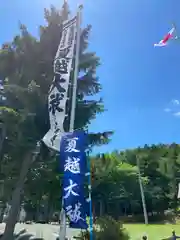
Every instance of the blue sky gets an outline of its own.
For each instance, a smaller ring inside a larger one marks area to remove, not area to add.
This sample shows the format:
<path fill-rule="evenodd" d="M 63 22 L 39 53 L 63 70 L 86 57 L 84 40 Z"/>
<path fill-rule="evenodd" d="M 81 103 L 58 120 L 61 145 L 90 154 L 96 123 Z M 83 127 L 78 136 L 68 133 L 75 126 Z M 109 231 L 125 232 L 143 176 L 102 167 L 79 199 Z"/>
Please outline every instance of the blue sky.
<path fill-rule="evenodd" d="M 111 143 L 107 146 L 101 147 L 99 151 L 110 151 L 114 149 L 120 149 L 131 148 L 142 145 L 163 142 L 163 143 L 180 142 L 180 117 L 178 113 L 180 110 L 180 102 L 172 100 L 180 100 L 180 54 L 178 53 L 180 49 L 180 43 L 172 43 L 168 46 L 164 48 L 154 48 L 153 44 L 159 41 L 171 27 L 171 23 L 175 22 L 180 34 L 180 15 L 178 11 L 180 4 L 178 0 L 103 0 L 82 0 L 84 1 L 69 0 L 72 12 L 74 12 L 78 3 L 84 3 L 83 20 L 84 25 L 89 23 L 93 25 L 90 41 L 90 49 L 97 52 L 97 55 L 101 57 L 102 66 L 98 69 L 98 74 L 103 87 L 101 95 L 104 99 L 105 105 L 107 111 L 96 119 L 90 127 L 90 131 L 95 131 L 114 130 L 115 132 Z M 11 40 L 14 34 L 18 32 L 18 22 L 19 20 L 26 25 L 31 33 L 37 35 L 39 25 L 44 23 L 43 16 L 43 8 L 52 4 L 61 7 L 61 0 L 7 0 L 1 2 L 0 11 L 0 43 Z"/>

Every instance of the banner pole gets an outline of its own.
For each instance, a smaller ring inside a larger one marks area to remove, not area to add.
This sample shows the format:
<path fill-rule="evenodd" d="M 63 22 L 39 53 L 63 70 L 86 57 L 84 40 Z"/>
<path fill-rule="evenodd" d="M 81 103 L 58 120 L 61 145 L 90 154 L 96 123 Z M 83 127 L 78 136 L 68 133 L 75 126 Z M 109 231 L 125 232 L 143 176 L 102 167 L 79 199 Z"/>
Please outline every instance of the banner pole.
<path fill-rule="evenodd" d="M 71 108 L 70 123 L 70 132 L 73 132 L 74 130 L 75 116 L 76 104 L 77 86 L 78 75 L 79 65 L 79 58 L 80 44 L 81 28 L 80 29 L 82 17 L 82 11 L 83 7 L 81 4 L 78 9 L 77 18 L 77 25 L 76 34 L 77 32 L 76 39 L 76 50 L 75 61 L 74 76 L 72 88 L 72 104 Z"/>
<path fill-rule="evenodd" d="M 69 131 L 72 132 L 74 131 L 75 113 L 76 105 L 76 101 L 77 83 L 78 76 L 79 58 L 80 42 L 81 28 L 80 30 L 81 20 L 81 12 L 83 7 L 81 4 L 78 9 L 77 15 L 76 34 L 76 47 L 75 58 L 74 77 L 72 85 L 72 102 L 70 120 L 70 126 Z M 62 200 L 62 207 L 60 215 L 60 225 L 59 240 L 65 240 L 66 238 L 66 215 L 65 211 L 63 207 L 63 199 Z M 61 197 L 63 198 L 63 196 Z"/>
<path fill-rule="evenodd" d="M 137 155 L 136 157 L 138 172 L 138 178 L 140 189 L 142 204 L 143 208 L 144 220 L 146 225 L 148 225 L 148 216 L 146 207 L 146 203 L 145 198 L 144 191 L 141 179 L 140 165 L 139 158 Z"/>
<path fill-rule="evenodd" d="M 88 182 L 89 198 L 89 208 L 90 214 L 89 212 L 90 219 L 89 224 L 90 240 L 93 240 L 93 221 L 92 206 L 92 198 L 91 194 L 92 196 L 91 192 L 92 190 L 91 175 L 91 166 L 89 154 L 89 150 L 87 153 L 88 159 L 87 158 L 88 162 L 88 172 L 89 170 L 88 177 Z"/>

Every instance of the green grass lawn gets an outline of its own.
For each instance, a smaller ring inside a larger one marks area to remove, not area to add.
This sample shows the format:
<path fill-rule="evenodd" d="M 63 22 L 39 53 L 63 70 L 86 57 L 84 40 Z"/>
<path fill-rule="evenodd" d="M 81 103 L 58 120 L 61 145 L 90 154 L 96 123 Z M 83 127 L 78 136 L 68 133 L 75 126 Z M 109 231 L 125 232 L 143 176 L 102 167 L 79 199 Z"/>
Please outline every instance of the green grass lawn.
<path fill-rule="evenodd" d="M 132 240 L 136 240 L 141 239 L 141 238 L 144 233 L 147 234 L 149 240 L 160 240 L 164 238 L 167 238 L 171 236 L 172 230 L 175 230 L 177 236 L 180 236 L 180 226 L 179 224 L 173 225 L 169 224 L 159 225 L 154 224 L 146 226 L 147 225 L 141 224 L 124 224 L 123 226 L 126 228 Z"/>

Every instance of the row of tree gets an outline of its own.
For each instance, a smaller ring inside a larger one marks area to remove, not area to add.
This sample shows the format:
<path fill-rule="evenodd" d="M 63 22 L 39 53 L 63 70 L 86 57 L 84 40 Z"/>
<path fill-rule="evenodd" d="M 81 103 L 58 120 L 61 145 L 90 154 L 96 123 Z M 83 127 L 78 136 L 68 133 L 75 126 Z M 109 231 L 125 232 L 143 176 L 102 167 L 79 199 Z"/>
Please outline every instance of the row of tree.
<path fill-rule="evenodd" d="M 95 205 L 98 200 L 99 202 L 100 215 L 106 213 L 111 214 L 116 217 L 132 215 L 142 214 L 142 204 L 138 179 L 138 172 L 137 159 L 139 162 L 139 166 L 141 174 L 141 180 L 144 187 L 147 209 L 149 215 L 151 215 L 165 212 L 165 210 L 171 209 L 178 212 L 179 203 L 177 198 L 178 184 L 180 180 L 180 146 L 176 144 L 166 145 L 160 144 L 151 146 L 145 145 L 144 147 L 120 152 L 117 151 L 111 154 L 106 154 L 102 156 L 98 156 L 92 160 L 95 166 L 93 193 Z"/>
<path fill-rule="evenodd" d="M 142 214 L 142 207 L 138 176 L 137 159 L 139 159 L 140 164 L 141 178 L 144 188 L 145 195 L 148 213 L 152 215 L 159 213 L 164 213 L 165 210 L 172 209 L 177 211 L 179 207 L 177 197 L 177 187 L 180 180 L 180 146 L 176 144 L 166 145 L 159 144 L 161 145 L 146 146 L 139 148 L 122 152 L 117 151 L 110 154 L 104 154 L 91 157 L 92 188 L 92 192 L 94 211 L 94 215 L 111 215 L 114 217 L 118 218 L 122 216 Z M 35 162 L 29 172 L 25 183 L 24 194 L 24 201 L 26 210 L 33 215 L 29 216 L 37 220 L 41 212 L 42 216 L 46 220 L 51 217 L 54 212 L 59 210 L 60 205 L 61 183 L 61 176 L 58 171 L 58 156 L 54 156 L 51 160 L 44 162 Z M 9 181 L 4 193 L 4 197 L 8 196 L 12 186 L 12 182 Z"/>
<path fill-rule="evenodd" d="M 95 216 L 110 215 L 116 218 L 130 215 L 137 216 L 142 215 L 142 204 L 138 176 L 137 158 L 140 164 L 141 180 L 143 184 L 146 200 L 147 210 L 150 215 L 164 214 L 165 210 L 171 209 L 175 211 L 178 211 L 179 204 L 177 198 L 178 184 L 180 180 L 180 146 L 176 144 L 166 145 L 161 144 L 149 146 L 145 145 L 144 147 L 120 152 L 116 151 L 109 154 L 98 155 L 90 157 L 92 178 L 92 190 L 93 208 Z M 61 194 L 59 182 L 60 176 L 57 171 L 57 160 L 48 163 L 52 165 L 42 165 L 38 168 L 37 166 L 30 171 L 26 182 L 24 195 L 29 206 L 36 206 L 36 209 L 43 206 L 42 210 L 46 212 L 46 216 L 50 216 L 54 210 L 58 210 L 59 206 L 59 195 Z M 37 191 L 35 194 L 36 186 L 38 186 Z"/>

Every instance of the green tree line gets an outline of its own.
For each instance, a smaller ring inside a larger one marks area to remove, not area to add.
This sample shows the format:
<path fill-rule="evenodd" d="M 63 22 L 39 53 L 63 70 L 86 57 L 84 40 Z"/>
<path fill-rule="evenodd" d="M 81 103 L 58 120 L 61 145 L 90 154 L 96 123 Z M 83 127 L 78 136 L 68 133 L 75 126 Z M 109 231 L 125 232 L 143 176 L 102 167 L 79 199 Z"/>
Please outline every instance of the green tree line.
<path fill-rule="evenodd" d="M 143 184 L 148 214 L 151 216 L 159 214 L 164 214 L 167 210 L 171 210 L 175 213 L 178 213 L 179 202 L 177 198 L 178 186 L 180 179 L 180 145 L 173 143 L 169 145 L 161 144 L 148 146 L 147 144 L 143 147 L 120 152 L 116 151 L 110 154 L 104 154 L 93 158 L 94 169 L 93 183 L 94 181 L 93 191 L 94 205 L 97 206 L 97 215 L 108 214 L 117 217 L 132 215 L 133 216 L 138 215 L 142 215 L 142 204 L 138 179 L 138 171 L 137 160 L 139 160 L 139 167 L 141 174 L 141 180 Z"/>
<path fill-rule="evenodd" d="M 142 204 L 138 176 L 137 158 L 140 164 L 141 180 L 143 184 L 147 209 L 149 216 L 164 215 L 167 210 L 171 210 L 176 213 L 178 212 L 179 202 L 177 198 L 178 186 L 180 179 L 180 146 L 174 143 L 170 145 L 159 144 L 150 146 L 146 145 L 141 148 L 126 150 L 121 152 L 115 151 L 111 153 L 98 155 L 94 156 L 90 156 L 92 181 L 92 196 L 94 216 L 98 216 L 109 215 L 117 219 L 122 218 L 130 221 L 143 220 Z M 34 167 L 30 169 L 25 185 L 24 192 L 24 202 L 27 209 L 36 218 L 41 210 L 44 214 L 44 218 L 48 220 L 52 213 L 59 210 L 59 200 L 61 192 L 60 184 L 61 175 L 58 171 L 58 159 L 55 157 L 46 163 L 38 162 L 34 163 Z M 134 218 L 127 218 L 131 216 Z"/>

